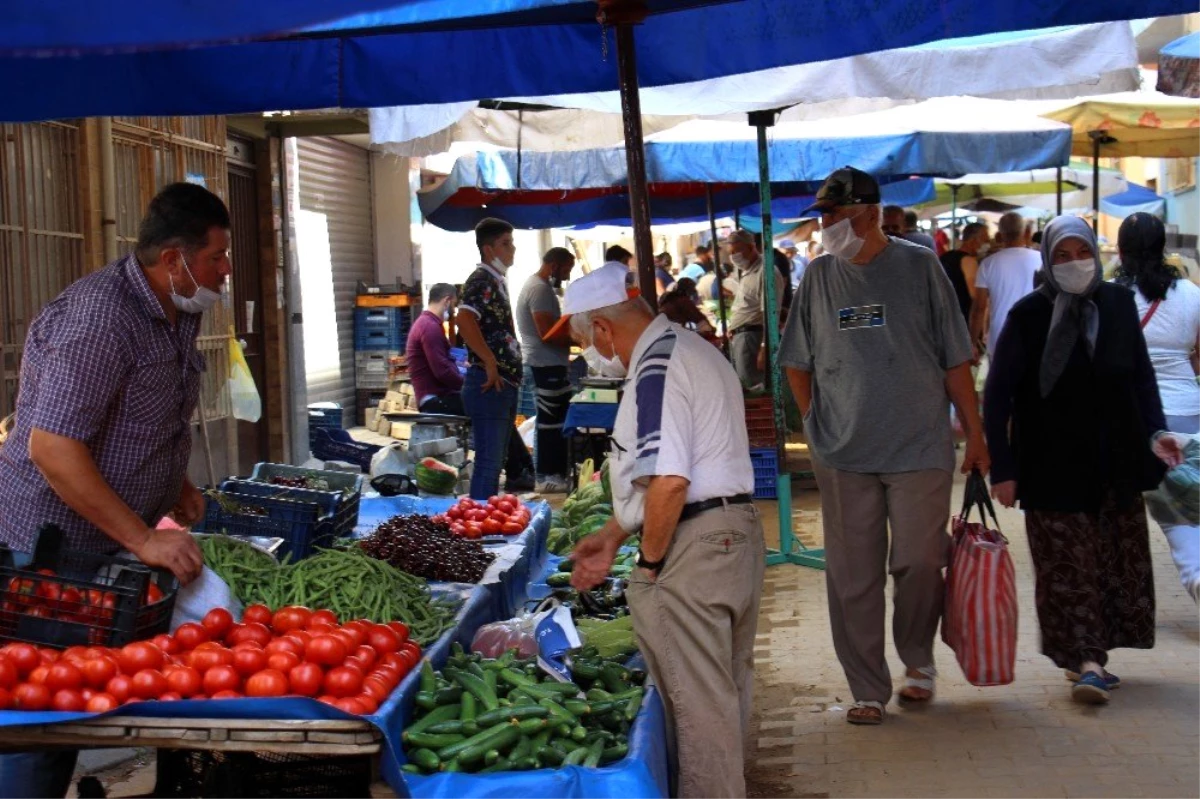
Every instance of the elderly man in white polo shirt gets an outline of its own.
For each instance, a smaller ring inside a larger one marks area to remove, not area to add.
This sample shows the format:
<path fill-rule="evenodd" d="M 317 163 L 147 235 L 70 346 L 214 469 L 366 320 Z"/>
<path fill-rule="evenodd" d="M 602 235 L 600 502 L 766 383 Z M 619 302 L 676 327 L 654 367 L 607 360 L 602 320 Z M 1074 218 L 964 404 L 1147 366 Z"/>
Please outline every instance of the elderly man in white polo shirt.
<path fill-rule="evenodd" d="M 753 481 L 740 383 L 721 353 L 696 334 L 653 314 L 643 298 L 627 294 L 623 267 L 606 266 L 569 284 L 563 304 L 575 336 L 590 348 L 589 361 L 610 377 L 628 378 L 615 425 L 610 465 L 616 517 L 601 531 L 579 542 L 574 552 L 573 585 L 585 590 L 605 579 L 619 545 L 630 535 L 640 534 L 641 544 L 626 594 L 639 644 L 666 705 L 670 736 L 679 760 L 679 797 L 732 797 L 745 795 L 743 742 L 747 741 L 751 707 L 753 651 L 765 558 L 762 525 L 751 499 Z"/>

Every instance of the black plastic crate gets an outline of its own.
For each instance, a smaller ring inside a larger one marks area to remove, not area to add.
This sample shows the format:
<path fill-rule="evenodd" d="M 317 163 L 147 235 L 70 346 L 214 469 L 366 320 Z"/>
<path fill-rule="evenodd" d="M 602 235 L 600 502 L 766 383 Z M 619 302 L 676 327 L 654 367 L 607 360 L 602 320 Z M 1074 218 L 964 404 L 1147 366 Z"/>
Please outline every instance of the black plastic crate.
<path fill-rule="evenodd" d="M 337 536 L 342 537 L 351 535 L 357 524 L 360 500 L 365 479 L 363 475 L 339 471 L 306 469 L 301 467 L 263 462 L 256 465 L 250 480 L 277 488 L 290 486 L 279 486 L 271 481 L 275 478 L 308 480 L 310 484 L 314 482 L 323 482 L 327 488 L 309 487 L 301 490 L 315 494 L 326 495 L 334 516 L 334 529 Z M 305 495 L 297 495 L 298 500 Z"/>
<path fill-rule="evenodd" d="M 365 471 L 370 469 L 372 457 L 383 447 L 355 441 L 346 430 L 310 429 L 310 448 L 314 457 L 323 460 L 335 460 L 356 464 Z"/>
<path fill-rule="evenodd" d="M 204 518 L 191 528 L 196 532 L 219 533 L 235 536 L 279 537 L 285 539 L 278 552 L 280 558 L 288 557 L 293 563 L 313 554 L 316 549 L 330 547 L 335 539 L 333 516 L 318 503 L 301 501 L 278 496 L 259 496 L 249 493 L 240 493 L 241 487 L 246 485 L 270 488 L 275 487 L 243 481 L 226 481 L 218 492 L 206 494 L 206 508 Z"/>
<path fill-rule="evenodd" d="M 0 543 L 0 640 L 19 641 L 58 648 L 73 646 L 121 646 L 134 641 L 143 640 L 168 631 L 178 588 L 177 580 L 169 571 L 150 567 L 130 559 L 68 549 L 62 529 L 48 524 L 39 530 L 32 553 L 16 553 Z M 149 606 L 143 602 L 152 583 L 164 596 Z M 38 570 L 50 570 L 54 574 L 41 574 Z"/>
<path fill-rule="evenodd" d="M 372 755 L 353 755 L 339 756 L 282 754 L 267 752 L 240 752 L 158 749 L 154 796 L 187 798 L 194 797 L 338 797 L 349 799 L 370 796 L 373 768 Z"/>

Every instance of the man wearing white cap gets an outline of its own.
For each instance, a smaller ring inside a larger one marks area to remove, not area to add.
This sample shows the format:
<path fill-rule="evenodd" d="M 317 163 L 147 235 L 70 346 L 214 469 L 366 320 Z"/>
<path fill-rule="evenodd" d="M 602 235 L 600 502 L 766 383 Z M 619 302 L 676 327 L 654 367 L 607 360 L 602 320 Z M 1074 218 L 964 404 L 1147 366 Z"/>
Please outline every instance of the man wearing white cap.
<path fill-rule="evenodd" d="M 562 306 L 577 339 L 588 345 L 587 358 L 609 377 L 629 377 L 614 428 L 610 464 L 615 516 L 601 531 L 579 542 L 574 552 L 573 585 L 582 590 L 598 585 L 607 575 L 617 550 L 629 535 L 641 535 L 637 563 L 626 592 L 638 640 L 653 679 L 663 695 L 668 717 L 669 742 L 678 754 L 680 797 L 745 796 L 744 755 L 751 709 L 753 651 L 765 558 L 761 521 L 751 499 L 753 480 L 740 383 L 721 353 L 697 335 L 653 314 L 643 299 L 627 292 L 623 267 L 608 265 L 570 284 Z"/>

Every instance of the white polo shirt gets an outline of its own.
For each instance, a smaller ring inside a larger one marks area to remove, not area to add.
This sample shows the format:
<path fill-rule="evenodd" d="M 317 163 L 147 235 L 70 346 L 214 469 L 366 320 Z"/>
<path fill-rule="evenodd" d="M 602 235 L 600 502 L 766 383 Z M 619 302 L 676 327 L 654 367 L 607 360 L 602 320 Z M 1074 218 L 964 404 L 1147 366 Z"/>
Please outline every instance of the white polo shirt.
<path fill-rule="evenodd" d="M 719 350 L 698 335 L 658 315 L 639 338 L 631 359 L 630 372 L 614 427 L 610 468 L 616 518 L 624 531 L 632 534 L 641 531 L 644 519 L 644 498 L 650 476 L 670 475 L 689 479 L 687 503 L 754 492 L 754 476 L 750 460 L 741 383 Z"/>

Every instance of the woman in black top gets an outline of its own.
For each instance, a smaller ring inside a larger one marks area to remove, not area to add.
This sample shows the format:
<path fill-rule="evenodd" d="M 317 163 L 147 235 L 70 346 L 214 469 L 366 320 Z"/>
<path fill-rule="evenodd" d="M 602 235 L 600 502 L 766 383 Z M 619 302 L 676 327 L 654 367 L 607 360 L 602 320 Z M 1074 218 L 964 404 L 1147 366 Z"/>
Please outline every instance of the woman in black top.
<path fill-rule="evenodd" d="M 1156 454 L 1176 445 L 1172 438 L 1150 446 L 1151 437 L 1166 428 L 1160 398 L 1131 293 L 1123 287 L 1103 282 L 1095 237 L 1089 225 L 1076 217 L 1058 217 L 1045 231 L 1042 245 L 1044 284 L 1013 306 L 998 341 L 985 391 L 985 422 L 992 462 L 993 495 L 1007 507 L 1020 500 L 1036 575 L 1036 600 L 1044 653 L 1060 667 L 1079 675 L 1072 694 L 1079 702 L 1102 703 L 1119 680 L 1104 669 L 1108 651 L 1119 647 L 1150 648 L 1154 645 L 1155 605 L 1146 516 L 1141 493 L 1158 485 L 1166 468 Z"/>

